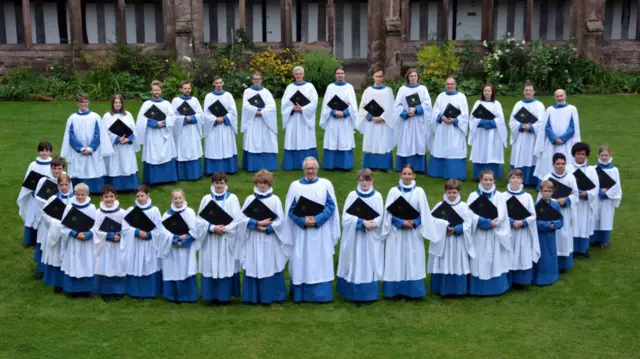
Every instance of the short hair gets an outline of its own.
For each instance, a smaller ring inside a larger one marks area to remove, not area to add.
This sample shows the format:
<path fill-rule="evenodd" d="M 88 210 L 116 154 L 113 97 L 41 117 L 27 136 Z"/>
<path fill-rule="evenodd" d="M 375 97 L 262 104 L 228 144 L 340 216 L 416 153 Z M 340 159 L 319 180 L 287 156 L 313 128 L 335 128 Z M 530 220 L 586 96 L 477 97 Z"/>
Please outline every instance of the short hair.
<path fill-rule="evenodd" d="M 345 66 L 338 66 L 335 71 L 336 72 L 339 70 L 341 70 L 346 73 L 346 71 L 344 67 Z"/>
<path fill-rule="evenodd" d="M 116 196 L 117 196 L 116 188 L 114 186 L 107 184 L 108 185 L 104 185 L 101 190 L 101 196 L 104 196 L 105 194 L 112 193 Z"/>
<path fill-rule="evenodd" d="M 598 155 L 603 152 L 608 152 L 611 156 L 612 152 L 609 146 L 605 145 L 603 145 L 599 147 L 598 151 Z"/>
<path fill-rule="evenodd" d="M 522 171 L 521 170 L 516 168 L 517 169 L 512 169 L 509 173 L 507 178 L 509 179 L 513 176 L 515 177 L 519 177 L 523 179 L 524 179 L 524 175 Z"/>
<path fill-rule="evenodd" d="M 295 72 L 301 70 L 303 72 L 305 71 L 303 66 L 297 65 L 299 66 L 295 66 L 292 70 L 292 74 L 295 74 Z"/>
<path fill-rule="evenodd" d="M 81 93 L 76 95 L 76 102 L 87 101 L 89 101 L 89 99 L 88 95 L 84 93 Z"/>
<path fill-rule="evenodd" d="M 357 180 L 359 180 L 361 178 L 366 181 L 372 181 L 373 179 L 373 175 L 372 171 L 368 168 L 362 168 L 364 169 L 360 169 L 357 173 Z"/>
<path fill-rule="evenodd" d="M 379 65 L 374 65 L 371 70 L 371 74 L 372 76 L 377 72 L 382 71 L 384 75 L 385 72 L 384 67 Z"/>
<path fill-rule="evenodd" d="M 407 84 L 408 82 L 409 84 L 409 77 L 412 73 L 416 73 L 416 74 L 418 77 L 418 81 L 420 80 L 420 76 L 418 72 L 415 68 L 409 68 L 406 72 L 404 77 Z"/>
<path fill-rule="evenodd" d="M 184 198 L 186 199 L 186 195 L 185 191 L 181 188 L 176 188 L 171 191 L 171 196 L 173 199 L 174 194 L 179 193 L 181 193 Z"/>
<path fill-rule="evenodd" d="M 316 163 L 316 167 L 320 167 L 319 166 L 318 160 L 315 157 L 311 156 L 307 156 L 303 161 L 302 169 L 304 170 L 305 168 L 306 163 L 310 161 L 314 161 Z"/>
<path fill-rule="evenodd" d="M 272 172 L 263 169 L 259 171 L 254 175 L 253 179 L 253 183 L 256 185 L 260 183 L 266 183 L 270 186 L 272 186 L 274 182 L 274 176 Z"/>
<path fill-rule="evenodd" d="M 540 189 L 542 192 L 542 190 L 547 188 L 552 190 L 553 191 L 555 190 L 555 186 L 553 182 L 549 180 L 543 180 L 540 185 Z"/>
<path fill-rule="evenodd" d="M 50 150 L 48 151 L 51 152 L 53 151 L 53 147 L 51 143 L 46 141 L 43 141 L 38 143 L 37 150 L 38 152 L 46 150 Z"/>
<path fill-rule="evenodd" d="M 112 96 L 111 101 L 111 106 L 110 113 L 111 115 L 115 115 L 117 113 L 114 106 L 115 101 L 119 99 L 122 105 L 120 111 L 121 113 L 125 113 L 126 112 L 124 103 L 124 99 L 122 95 L 118 94 L 116 94 Z"/>
<path fill-rule="evenodd" d="M 256 76 L 260 76 L 260 78 L 263 78 L 263 76 L 261 72 L 257 71 L 256 71 L 251 75 L 251 79 L 252 79 Z"/>
<path fill-rule="evenodd" d="M 455 77 L 453 76 L 447 76 L 445 80 L 445 84 L 446 82 L 446 81 L 450 79 L 454 81 L 456 84 L 457 82 L 457 81 Z"/>
<path fill-rule="evenodd" d="M 145 184 L 141 184 L 143 185 L 140 185 L 136 188 L 136 192 L 134 193 L 142 192 L 146 194 L 149 194 L 149 186 Z"/>
<path fill-rule="evenodd" d="M 68 182 L 66 183 L 71 183 L 71 177 L 66 172 L 62 172 L 56 179 L 56 183 L 59 184 L 66 180 Z"/>
<path fill-rule="evenodd" d="M 527 87 L 531 87 L 535 92 L 535 87 L 533 83 L 529 81 L 528 81 L 523 85 L 523 89 Z"/>
<path fill-rule="evenodd" d="M 461 181 L 460 181 L 456 179 L 449 179 L 444 183 L 444 187 L 445 191 L 450 190 L 456 190 L 460 192 L 461 188 Z"/>
<path fill-rule="evenodd" d="M 561 159 L 566 162 L 566 156 L 562 153 L 555 153 L 552 158 L 552 163 L 555 164 L 557 160 Z"/>
<path fill-rule="evenodd" d="M 77 184 L 74 187 L 74 192 L 81 192 L 83 191 L 89 194 L 89 189 L 88 185 L 82 182 Z"/>
<path fill-rule="evenodd" d="M 191 85 L 191 82 L 188 80 L 183 80 L 179 83 L 179 87 L 181 90 L 183 86 L 187 84 Z"/>
<path fill-rule="evenodd" d="M 413 165 L 411 164 L 406 164 L 402 166 L 400 173 L 406 168 L 407 168 L 411 170 L 413 174 L 415 174 L 415 170 Z"/>
<path fill-rule="evenodd" d="M 161 90 L 163 87 L 163 83 L 161 81 L 157 80 L 153 80 L 151 83 L 151 87 L 156 86 L 158 86 Z"/>
<path fill-rule="evenodd" d="M 495 89 L 493 85 L 489 83 L 486 83 L 483 87 L 480 96 L 480 100 L 483 101 L 485 100 L 484 94 L 484 90 L 486 87 L 490 87 L 491 89 L 491 97 L 490 101 L 493 102 L 495 101 L 496 93 L 495 94 Z"/>
<path fill-rule="evenodd" d="M 480 172 L 479 179 L 481 180 L 487 175 L 491 175 L 494 179 L 495 181 L 495 174 L 491 169 L 487 168 L 485 168 Z"/>
<path fill-rule="evenodd" d="M 575 156 L 577 152 L 583 151 L 587 154 L 585 155 L 588 156 L 590 155 L 590 147 L 587 143 L 581 142 L 576 142 L 572 147 L 571 152 L 572 156 L 576 157 Z"/>
<path fill-rule="evenodd" d="M 228 179 L 226 173 L 222 172 L 215 172 L 211 177 L 211 181 L 212 183 L 219 182 L 223 182 L 227 183 Z"/>
<path fill-rule="evenodd" d="M 66 161 L 64 158 L 55 156 L 57 157 L 55 157 L 53 158 L 50 164 L 51 167 L 63 167 L 63 170 L 66 166 Z"/>
<path fill-rule="evenodd" d="M 220 80 L 222 80 L 224 83 L 224 79 L 221 76 L 217 75 L 216 76 L 215 75 L 212 83 L 215 83 L 215 81 Z"/>

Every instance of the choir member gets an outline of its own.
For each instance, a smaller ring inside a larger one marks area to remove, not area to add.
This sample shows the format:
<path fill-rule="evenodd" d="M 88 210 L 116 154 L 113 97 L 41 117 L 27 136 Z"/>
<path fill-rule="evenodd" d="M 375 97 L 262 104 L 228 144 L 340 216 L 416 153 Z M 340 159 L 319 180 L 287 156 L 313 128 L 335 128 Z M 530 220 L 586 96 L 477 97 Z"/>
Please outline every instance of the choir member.
<path fill-rule="evenodd" d="M 181 95 L 172 100 L 172 108 L 175 115 L 175 120 L 173 129 L 177 155 L 177 174 L 178 180 L 186 180 L 193 181 L 201 179 L 203 172 L 201 159 L 203 155 L 201 139 L 203 138 L 204 126 L 204 121 L 202 108 L 198 99 L 191 94 L 192 88 L 190 81 L 180 81 L 180 88 Z"/>
<path fill-rule="evenodd" d="M 140 149 L 140 144 L 136 136 L 136 126 L 131 113 L 125 110 L 123 97 L 117 93 L 111 100 L 111 108 L 109 112 L 105 113 L 102 119 L 103 126 L 109 130 L 109 137 L 113 147 L 113 153 L 105 159 L 106 174 L 104 183 L 112 185 L 119 191 L 135 191 L 139 184 L 138 175 L 138 166 L 136 154 Z"/>
<path fill-rule="evenodd" d="M 534 176 L 536 160 L 534 153 L 537 135 L 542 130 L 541 126 L 544 121 L 545 108 L 543 103 L 534 98 L 535 92 L 533 83 L 525 83 L 523 92 L 524 98 L 515 104 L 510 116 L 509 120 L 511 152 L 510 163 L 510 169 L 518 169 L 524 173 L 524 186 L 537 186 L 538 182 L 537 178 Z"/>
<path fill-rule="evenodd" d="M 207 94 L 204 101 L 204 117 L 205 121 L 204 126 L 205 148 L 205 174 L 209 176 L 217 172 L 222 172 L 230 174 L 238 172 L 236 137 L 238 130 L 238 115 L 234 98 L 231 94 L 223 90 L 224 81 L 220 76 L 216 76 L 213 83 L 214 89 L 211 93 Z"/>
<path fill-rule="evenodd" d="M 586 259 L 591 257 L 588 252 L 590 245 L 590 238 L 594 233 L 594 224 L 596 220 L 598 200 L 598 194 L 600 186 L 599 181 L 598 174 L 595 166 L 588 166 L 587 159 L 590 154 L 590 148 L 588 144 L 581 142 L 576 142 L 571 149 L 572 156 L 572 160 L 567 166 L 567 171 L 574 175 L 578 189 L 577 203 L 575 203 L 576 211 L 576 221 L 573 227 L 573 252 L 579 254 Z"/>
<path fill-rule="evenodd" d="M 598 196 L 598 206 L 596 218 L 594 225 L 594 233 L 590 240 L 592 244 L 604 247 L 610 243 L 610 236 L 613 229 L 615 210 L 619 207 L 622 196 L 622 191 L 619 172 L 617 167 L 612 165 L 611 149 L 607 146 L 600 146 L 598 153 L 599 160 L 596 167 L 600 169 L 598 177 L 602 176 L 604 181 L 600 185 Z"/>

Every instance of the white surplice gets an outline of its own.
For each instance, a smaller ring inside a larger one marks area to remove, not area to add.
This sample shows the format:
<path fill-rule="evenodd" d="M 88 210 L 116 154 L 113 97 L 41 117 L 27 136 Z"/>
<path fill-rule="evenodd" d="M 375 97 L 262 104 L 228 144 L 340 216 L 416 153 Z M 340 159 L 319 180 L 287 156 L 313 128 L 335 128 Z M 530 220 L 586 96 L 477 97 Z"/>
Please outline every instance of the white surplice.
<path fill-rule="evenodd" d="M 619 172 L 617 167 L 612 167 L 603 169 L 616 183 L 613 187 L 609 188 L 606 193 L 606 199 L 599 199 L 598 204 L 596 219 L 594 223 L 594 230 L 605 231 L 609 231 L 613 230 L 615 210 L 619 207 L 622 197 L 622 191 Z M 604 165 L 609 165 L 613 159 L 612 157 L 609 162 Z"/>
<path fill-rule="evenodd" d="M 469 111 L 466 96 L 462 93 L 455 91 L 452 95 L 445 92 L 439 94 L 434 104 L 432 114 L 430 118 L 430 133 L 433 137 L 432 143 L 430 147 L 432 155 L 437 158 L 446 159 L 465 159 L 467 155 L 467 144 L 466 137 L 468 129 L 469 115 Z M 457 124 L 448 124 L 439 121 L 445 110 L 448 104 L 460 109 L 461 113 L 457 118 Z"/>
<path fill-rule="evenodd" d="M 324 97 L 321 109 L 319 126 L 324 130 L 323 148 L 336 151 L 351 151 L 355 146 L 354 135 L 354 131 L 356 124 L 358 106 L 354 89 L 351 84 L 344 82 L 341 84 L 333 83 L 328 85 Z M 335 95 L 348 105 L 349 117 L 337 118 L 331 116 L 332 109 L 327 104 Z"/>
<path fill-rule="evenodd" d="M 175 118 L 172 105 L 166 100 L 157 101 L 153 100 L 147 100 L 142 105 L 138 114 L 136 124 L 136 134 L 139 144 L 143 145 L 142 161 L 152 165 L 158 165 L 166 163 L 177 157 L 177 153 L 173 133 L 173 129 Z M 154 105 L 167 116 L 165 122 L 166 127 L 162 128 L 153 128 L 147 127 L 147 119 L 143 114 Z"/>
<path fill-rule="evenodd" d="M 522 189 L 514 192 L 508 189 L 503 194 L 505 203 L 511 198 L 515 196 L 518 201 L 526 208 L 530 215 L 522 221 L 527 223 L 527 228 L 521 228 L 517 229 L 511 228 L 511 249 L 512 255 L 511 270 L 528 270 L 532 268 L 533 264 L 538 262 L 541 254 L 537 225 L 535 207 L 532 196 L 529 193 L 523 192 Z"/>
<path fill-rule="evenodd" d="M 204 120 L 203 111 L 199 101 L 196 97 L 191 96 L 187 98 L 180 96 L 173 99 L 171 104 L 175 115 L 175 120 L 173 128 L 174 139 L 177 153 L 177 161 L 187 161 L 198 160 L 203 156 L 202 143 L 201 141 L 204 136 Z M 183 102 L 187 102 L 191 108 L 195 111 L 195 117 L 196 123 L 184 124 L 186 116 L 180 115 L 178 109 Z"/>
<path fill-rule="evenodd" d="M 35 225 L 34 223 L 36 219 L 36 205 L 37 203 L 34 192 L 24 187 L 21 187 L 17 200 L 17 204 L 19 208 L 19 214 L 24 222 L 25 227 L 31 227 Z M 45 176 L 50 177 L 52 176 L 50 162 L 51 164 L 51 158 L 43 159 L 38 156 L 35 161 L 31 162 L 26 171 L 23 181 L 25 180 L 31 171 L 34 171 Z"/>
<path fill-rule="evenodd" d="M 544 115 L 538 132 L 534 154 L 537 158 L 536 168 L 534 174 L 539 179 L 553 171 L 553 167 L 552 158 L 555 153 L 563 153 L 568 160 L 572 157 L 571 150 L 574 144 L 581 141 L 579 117 L 576 107 L 566 103 L 563 107 L 556 105 L 548 107 Z M 552 143 L 546 132 L 547 125 L 550 126 L 556 137 L 561 137 L 570 126 L 573 121 L 574 135 L 564 143 L 560 145 Z"/>
<path fill-rule="evenodd" d="M 276 103 L 270 91 L 262 87 L 256 90 L 253 86 L 246 89 L 243 94 L 241 130 L 243 134 L 243 149 L 248 152 L 256 154 L 261 153 L 278 153 L 278 124 Z M 261 109 L 261 116 L 255 116 L 258 108 L 247 101 L 254 96 L 259 95 L 265 104 L 265 108 Z"/>
<path fill-rule="evenodd" d="M 139 238 L 135 235 L 136 228 L 132 227 L 124 220 L 122 221 L 123 227 L 121 239 L 124 246 L 124 250 L 125 254 L 123 258 L 125 271 L 127 275 L 138 276 L 138 277 L 152 275 L 161 269 L 161 261 L 159 257 L 159 248 L 166 234 L 161 222 L 161 215 L 159 209 L 153 205 L 150 198 L 145 205 L 140 205 L 136 200 L 133 206 L 127 209 L 123 216 L 124 219 L 135 207 L 139 207 L 148 218 L 154 223 L 155 227 L 150 233 L 151 239 L 144 240 Z"/>
<path fill-rule="evenodd" d="M 317 147 L 315 130 L 316 126 L 316 110 L 318 103 L 318 94 L 313 84 L 304 81 L 303 84 L 292 83 L 287 86 L 281 101 L 281 112 L 285 133 L 284 150 L 305 150 Z M 302 112 L 292 112 L 294 105 L 290 100 L 298 90 L 311 102 L 302 108 Z"/>
<path fill-rule="evenodd" d="M 110 177 L 127 176 L 137 173 L 138 169 L 136 153 L 140 151 L 140 144 L 137 134 L 137 130 L 132 114 L 125 110 L 125 113 L 117 113 L 113 115 L 109 112 L 105 113 L 102 119 L 102 125 L 108 130 L 111 125 L 118 119 L 133 131 L 134 138 L 132 144 L 113 144 L 117 136 L 109 131 L 108 134 L 113 147 L 113 154 L 105 158 L 106 175 Z"/>
<path fill-rule="evenodd" d="M 578 170 L 582 171 L 591 181 L 596 186 L 587 192 L 587 199 L 582 199 L 577 196 L 577 202 L 573 204 L 576 208 L 576 221 L 573 226 L 573 236 L 579 238 L 589 238 L 594 232 L 594 224 L 596 220 L 598 207 L 598 197 L 600 185 L 598 175 L 595 166 L 588 166 L 587 161 L 582 165 L 577 164 L 574 160 L 568 159 L 567 172 L 574 174 Z"/>
<path fill-rule="evenodd" d="M 88 179 L 103 177 L 106 173 L 104 157 L 110 156 L 113 152 L 113 148 L 110 140 L 108 128 L 101 124 L 101 117 L 96 113 L 87 111 L 84 115 L 77 112 L 69 116 L 67 120 L 63 140 L 61 151 L 61 156 L 67 160 L 68 164 L 68 172 L 71 177 Z M 70 132 L 72 128 L 76 139 L 79 141 L 79 146 L 89 149 L 92 153 L 87 156 L 79 152 L 72 147 L 71 141 L 72 137 Z M 94 153 L 90 146 L 97 132 L 99 143 Z"/>
<path fill-rule="evenodd" d="M 60 230 L 63 236 L 61 240 L 61 255 L 62 261 L 61 270 L 67 275 L 74 278 L 78 278 L 93 277 L 95 273 L 95 244 L 93 239 L 80 240 L 71 236 L 71 229 L 61 224 Z M 90 199 L 88 196 L 83 203 L 79 203 L 74 196 L 65 209 L 62 219 L 63 221 L 73 206 L 94 220 L 97 212 L 94 205 L 90 203 Z"/>
<path fill-rule="evenodd" d="M 542 102 L 535 100 L 531 102 L 518 101 L 514 106 L 509 119 L 510 136 L 511 152 L 510 165 L 517 168 L 534 166 L 536 163 L 536 157 L 534 151 L 538 132 L 545 130 L 541 127 L 544 121 L 545 108 Z M 519 132 L 521 123 L 517 121 L 514 117 L 518 112 L 523 107 L 529 111 L 537 119 L 536 123 L 529 125 L 533 128 L 533 132 Z"/>
<path fill-rule="evenodd" d="M 431 149 L 431 136 L 429 123 L 429 119 L 432 115 L 432 110 L 431 101 L 428 90 L 425 86 L 421 85 L 411 86 L 406 84 L 398 90 L 394 104 L 394 112 L 393 114 L 395 125 L 393 129 L 394 139 L 394 143 L 397 147 L 397 156 L 408 157 L 415 155 L 425 155 L 427 151 Z M 410 96 L 416 94 L 420 97 L 420 105 L 422 108 L 422 114 L 417 113 L 413 116 L 407 118 L 406 120 L 401 117 L 404 111 L 408 111 L 408 107 L 406 97 Z"/>
<path fill-rule="evenodd" d="M 197 239 L 196 230 L 196 215 L 193 209 L 189 208 L 186 200 L 181 208 L 176 208 L 172 203 L 171 210 L 166 212 L 162 217 L 162 222 L 171 216 L 171 211 L 179 213 L 189 228 L 189 233 L 194 239 L 188 248 L 178 247 L 173 246 L 172 240 L 174 235 L 164 228 L 164 235 L 160 235 L 160 242 L 159 252 L 162 259 L 162 271 L 163 281 L 181 281 L 197 274 L 197 253 L 200 243 Z"/>
<path fill-rule="evenodd" d="M 470 156 L 470 160 L 474 163 L 493 163 L 504 164 L 504 148 L 507 147 L 507 130 L 502 107 L 499 101 L 481 101 L 477 100 L 472 109 L 469 122 L 469 132 L 468 144 L 472 147 Z M 494 120 L 496 127 L 492 129 L 478 128 L 478 125 L 482 119 L 473 117 L 473 111 L 481 104 L 495 116 Z"/>
<path fill-rule="evenodd" d="M 576 180 L 572 173 L 571 173 L 566 170 L 562 176 L 558 176 L 554 173 L 549 173 L 542 178 L 542 182 L 552 177 L 557 181 L 571 188 L 573 193 L 568 197 L 570 200 L 570 207 L 561 207 L 560 211 L 563 217 L 563 227 L 556 231 L 556 239 L 558 256 L 568 256 L 572 254 L 573 250 L 573 241 L 574 227 L 577 222 L 577 212 L 578 190 Z M 539 192 L 536 202 L 542 198 Z"/>
<path fill-rule="evenodd" d="M 204 118 L 205 158 L 216 160 L 230 158 L 237 154 L 236 136 L 238 132 L 238 115 L 235 101 L 232 95 L 225 91 L 218 93 L 214 91 L 206 95 L 204 102 Z M 228 119 L 229 124 L 223 123 L 217 125 L 217 119 L 208 108 L 218 100 L 228 113 L 224 116 Z"/>
<path fill-rule="evenodd" d="M 95 222 L 92 231 L 94 235 L 93 239 L 96 247 L 96 251 L 95 274 L 108 277 L 124 277 L 126 273 L 125 268 L 125 245 L 120 231 L 120 242 L 107 241 L 107 237 L 108 233 L 100 230 L 100 228 L 106 217 L 118 223 L 122 223 L 125 211 L 119 207 L 119 202 L 116 200 L 112 207 L 107 207 L 102 201 L 96 213 Z"/>
<path fill-rule="evenodd" d="M 396 119 L 393 115 L 394 111 L 394 101 L 393 92 L 391 88 L 384 86 L 380 88 L 370 86 L 364 92 L 361 99 L 358 117 L 356 124 L 358 130 L 363 136 L 363 140 L 362 151 L 373 154 L 386 154 L 392 151 L 394 147 L 393 129 L 395 126 Z M 375 100 L 384 110 L 383 114 L 380 117 L 385 121 L 377 124 L 367 118 L 368 113 L 364 108 L 371 100 Z"/>

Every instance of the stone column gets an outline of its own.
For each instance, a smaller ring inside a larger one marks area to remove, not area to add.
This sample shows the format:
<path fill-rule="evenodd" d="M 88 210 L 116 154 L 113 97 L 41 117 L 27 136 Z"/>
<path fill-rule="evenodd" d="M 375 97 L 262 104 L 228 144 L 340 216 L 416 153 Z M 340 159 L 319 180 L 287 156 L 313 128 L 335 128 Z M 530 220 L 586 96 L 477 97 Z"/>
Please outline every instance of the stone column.
<path fill-rule="evenodd" d="M 585 17 L 583 39 L 581 47 L 581 53 L 586 56 L 595 61 L 601 63 L 602 58 L 600 49 L 604 40 L 604 24 L 605 0 L 584 0 Z"/>
<path fill-rule="evenodd" d="M 81 2 L 80 0 L 68 0 L 68 4 L 70 16 L 71 32 L 71 42 L 73 45 L 74 50 L 77 49 L 83 45 L 83 36 Z"/>
<path fill-rule="evenodd" d="M 292 17 L 292 0 L 280 0 L 281 14 L 281 41 L 284 48 L 291 48 L 293 44 L 292 33 L 292 23 L 291 25 Z"/>
<path fill-rule="evenodd" d="M 125 0 L 117 0 L 116 27 L 117 40 L 123 43 L 126 43 L 126 9 Z"/>
<path fill-rule="evenodd" d="M 400 16 L 400 0 L 389 0 L 385 2 L 384 12 L 385 10 L 384 19 L 385 43 L 384 59 L 386 76 L 390 78 L 398 77 L 401 73 L 402 61 L 401 57 L 402 33 L 402 20 Z"/>
<path fill-rule="evenodd" d="M 374 65 L 384 65 L 384 53 L 385 49 L 384 42 L 384 8 L 383 10 L 384 0 L 368 0 L 368 62 L 370 67 Z"/>
<path fill-rule="evenodd" d="M 193 58 L 204 45 L 203 10 L 203 0 L 172 0 L 175 4 L 173 14 L 175 30 L 175 36 L 174 40 L 176 53 L 176 57 L 178 61 L 189 61 L 184 57 Z M 165 35 L 166 40 L 170 38 Z"/>
<path fill-rule="evenodd" d="M 22 0 L 23 27 L 24 31 L 24 45 L 28 48 L 30 48 L 32 44 L 31 23 L 30 6 L 30 0 Z"/>

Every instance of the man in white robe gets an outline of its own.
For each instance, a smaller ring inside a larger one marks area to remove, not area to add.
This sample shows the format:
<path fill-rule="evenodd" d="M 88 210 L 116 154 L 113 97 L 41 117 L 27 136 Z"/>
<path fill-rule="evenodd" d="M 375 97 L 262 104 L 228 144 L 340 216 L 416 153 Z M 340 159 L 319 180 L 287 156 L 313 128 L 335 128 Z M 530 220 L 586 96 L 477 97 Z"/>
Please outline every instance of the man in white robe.
<path fill-rule="evenodd" d="M 80 183 L 86 183 L 89 187 L 90 193 L 99 193 L 104 183 L 106 172 L 104 158 L 113 153 L 113 149 L 108 134 L 108 130 L 100 125 L 101 117 L 88 109 L 89 100 L 86 95 L 78 95 L 77 100 L 79 110 L 67 119 L 61 152 L 61 156 L 69 161 L 68 172 L 72 179 L 74 185 Z"/>
<path fill-rule="evenodd" d="M 307 157 L 313 157 L 318 159 L 315 129 L 316 125 L 316 111 L 318 100 L 318 95 L 313 84 L 304 81 L 304 69 L 300 66 L 293 68 L 293 74 L 295 79 L 294 83 L 288 85 L 282 98 L 281 107 L 282 118 L 285 131 L 285 137 L 283 163 L 283 170 L 297 170 L 302 166 L 303 160 Z M 291 99 L 298 91 L 310 101 L 307 105 L 301 106 L 292 102 Z"/>
<path fill-rule="evenodd" d="M 510 169 L 518 169 L 524 173 L 524 180 L 523 184 L 526 186 L 536 186 L 538 182 L 537 178 L 534 176 L 536 160 L 534 153 L 537 135 L 541 130 L 541 126 L 544 121 L 545 108 L 543 103 L 534 98 L 535 93 L 533 84 L 526 83 L 523 90 L 524 98 L 515 104 L 509 119 L 509 127 L 511 132 L 510 139 L 511 148 Z M 534 116 L 537 121 L 534 123 L 521 123 L 515 117 L 523 107 L 525 109 Z"/>
<path fill-rule="evenodd" d="M 199 101 L 196 97 L 191 96 L 191 84 L 187 81 L 182 81 L 180 85 L 181 96 L 174 98 L 172 102 L 172 107 L 175 114 L 174 133 L 177 155 L 177 172 L 178 180 L 189 180 L 194 181 L 200 179 L 203 173 L 201 159 L 203 154 L 201 140 L 203 137 L 203 125 L 204 121 L 202 108 Z M 180 109 L 188 109 L 186 106 L 182 107 L 185 102 L 196 114 L 190 115 L 183 115 Z"/>
<path fill-rule="evenodd" d="M 428 175 L 432 177 L 437 177 L 449 179 L 467 180 L 466 167 L 467 145 L 466 136 L 468 129 L 469 112 L 466 96 L 456 90 L 456 80 L 450 77 L 445 80 L 446 92 L 439 94 L 434 104 L 430 124 L 431 130 L 428 132 L 434 136 L 430 145 L 431 153 L 428 165 Z M 455 118 L 449 118 L 443 115 L 449 103 L 460 111 L 460 115 Z"/>
<path fill-rule="evenodd" d="M 317 177 L 318 163 L 314 157 L 308 157 L 303 163 L 305 178 L 292 182 L 288 191 L 285 204 L 286 222 L 293 239 L 293 252 L 290 258 L 289 270 L 291 277 L 290 291 L 294 302 L 329 302 L 333 301 L 334 259 L 334 248 L 340 236 L 340 229 L 339 210 L 333 186 L 327 179 Z M 314 216 L 300 217 L 294 214 L 297 206 L 302 197 L 317 203 L 324 207 L 321 213 Z"/>
<path fill-rule="evenodd" d="M 213 83 L 214 89 L 211 93 L 207 94 L 204 101 L 204 115 L 205 121 L 204 126 L 205 148 L 205 174 L 210 175 L 217 172 L 222 172 L 230 174 L 238 172 L 236 137 L 238 130 L 238 115 L 234 98 L 231 94 L 223 90 L 224 82 L 221 77 L 216 76 Z M 216 116 L 211 112 L 219 104 L 224 107 L 227 113 L 223 116 Z"/>
<path fill-rule="evenodd" d="M 278 150 L 278 124 L 276 103 L 270 91 L 262 87 L 262 77 L 261 73 L 257 72 L 252 75 L 253 85 L 245 90 L 243 96 L 241 130 L 243 134 L 243 143 L 242 168 L 250 172 L 254 172 L 263 169 L 274 171 L 278 170 L 277 156 Z M 256 104 L 260 104 L 260 98 L 264 103 L 264 107 L 257 107 Z"/>
<path fill-rule="evenodd" d="M 336 71 L 336 81 L 328 86 L 323 101 L 320 118 L 320 127 L 325 130 L 323 144 L 323 169 L 330 170 L 336 169 L 349 171 L 354 167 L 354 150 L 355 145 L 354 136 L 354 129 L 356 124 L 357 112 L 357 103 L 355 93 L 353 86 L 345 81 L 345 70 L 340 66 Z M 349 106 L 343 111 L 333 109 L 328 105 L 335 95 Z"/>
<path fill-rule="evenodd" d="M 562 89 L 557 89 L 554 94 L 556 104 L 547 108 L 539 131 L 537 137 L 534 153 L 537 158 L 537 162 L 534 174 L 537 178 L 541 179 L 552 171 L 552 158 L 555 153 L 562 153 L 567 158 L 571 158 L 571 149 L 574 144 L 581 141 L 579 119 L 576 107 L 566 102 L 566 92 Z"/>

